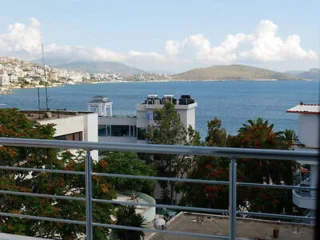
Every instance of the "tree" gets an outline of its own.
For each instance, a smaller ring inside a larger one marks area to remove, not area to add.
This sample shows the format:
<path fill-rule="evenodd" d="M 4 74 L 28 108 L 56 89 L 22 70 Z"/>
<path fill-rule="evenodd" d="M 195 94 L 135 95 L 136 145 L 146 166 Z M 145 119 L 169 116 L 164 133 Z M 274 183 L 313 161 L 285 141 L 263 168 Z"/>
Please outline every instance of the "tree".
<path fill-rule="evenodd" d="M 128 153 L 118 152 L 103 152 L 104 157 L 103 160 L 107 162 L 108 166 L 106 171 L 109 173 L 113 173 L 131 175 L 137 175 L 152 176 L 154 171 L 151 167 L 139 159 L 138 160 L 137 154 L 132 152 Z M 150 193 L 154 188 L 155 181 L 151 180 L 135 179 L 123 178 L 111 177 L 108 178 L 108 182 L 113 185 L 116 190 L 121 191 L 129 190 L 132 191 L 141 191 L 146 193 Z"/>
<path fill-rule="evenodd" d="M 85 180 L 83 176 L 77 175 L 66 175 L 54 173 L 44 173 L 32 171 L 28 172 L 24 171 L 6 171 L 0 170 L 0 188 L 6 190 L 57 195 L 64 195 L 81 197 L 85 197 Z M 56 149 L 2 146 L 0 150 L 0 164 L 6 166 L 53 169 L 79 171 L 84 171 L 85 166 L 84 159 L 84 155 L 81 151 L 75 155 L 68 151 L 58 154 Z M 84 221 L 86 216 L 85 209 L 85 203 L 81 201 L 45 198 L 28 197 L 2 194 L 0 197 L 0 212 L 18 213 L 22 214 L 46 217 L 70 219 Z M 44 237 L 54 239 L 76 239 L 78 235 L 85 234 L 85 226 L 55 222 L 41 221 L 0 216 L 0 231 L 2 232 L 33 236 Z M 0 137 L 52 139 L 54 134 L 55 130 L 53 125 L 41 125 L 35 121 L 30 120 L 22 113 L 15 109 L 0 109 Z M 111 199 L 116 197 L 114 191 L 105 178 L 93 176 L 93 194 L 95 198 Z M 110 215 L 114 212 L 111 204 L 93 203 L 93 213 L 94 221 L 105 223 L 111 223 Z M 94 232 L 95 239 L 105 239 L 111 230 L 105 228 L 95 227 Z M 99 172 L 106 171 L 106 162 L 101 161 L 92 163 L 93 170 Z"/>
<path fill-rule="evenodd" d="M 142 228 L 146 226 L 146 221 L 144 217 L 142 215 L 135 212 L 135 206 L 131 205 L 126 205 L 122 206 L 119 206 L 117 210 L 116 211 L 116 224 L 118 225 L 127 226 L 138 227 Z M 144 232 L 142 231 L 137 231 L 121 229 L 115 229 L 117 228 L 113 229 L 113 233 L 118 239 L 123 240 L 139 240 L 144 237 Z"/>
<path fill-rule="evenodd" d="M 228 206 L 228 189 L 226 186 L 218 185 L 212 185 L 192 183 L 187 183 L 183 184 L 180 184 L 180 189 L 183 193 L 183 197 L 181 200 L 181 204 L 186 205 L 190 205 L 200 207 L 204 207 L 213 208 L 211 207 L 226 209 Z M 188 178 L 210 180 L 214 179 L 217 180 L 228 181 L 228 173 L 224 170 L 228 168 L 229 161 L 225 158 L 217 157 L 198 156 L 196 159 L 196 166 L 188 172 Z M 207 123 L 208 133 L 202 145 L 214 147 L 222 147 L 226 146 L 227 140 L 227 135 L 226 130 L 222 128 L 221 119 L 215 118 Z"/>
<path fill-rule="evenodd" d="M 150 126 L 148 130 L 148 137 L 151 144 L 180 145 L 184 145 L 193 144 L 199 140 L 199 134 L 189 127 L 188 131 L 186 131 L 182 123 L 181 124 L 180 116 L 175 109 L 173 104 L 170 102 L 165 102 L 164 106 L 160 109 L 156 109 L 154 112 L 156 117 L 154 126 Z M 190 158 L 183 155 L 177 155 L 155 154 L 151 156 L 152 161 L 157 172 L 158 176 L 175 178 L 178 177 L 182 177 L 192 166 L 193 161 Z M 167 200 L 168 194 L 168 182 L 163 181 L 159 183 L 162 188 L 163 200 Z M 175 199 L 174 195 L 176 182 L 172 181 L 169 182 L 170 188 L 170 199 L 172 205 Z M 188 132 L 190 133 L 190 139 L 188 136 Z"/>
<path fill-rule="evenodd" d="M 208 135 L 206 138 L 206 145 L 223 147 L 223 146 L 243 148 L 284 149 L 290 149 L 292 143 L 291 139 L 285 140 L 282 132 L 278 133 L 273 130 L 273 124 L 269 125 L 268 121 L 259 118 L 255 121 L 251 119 L 240 128 L 236 136 L 228 136 L 223 128 L 221 128 L 221 120 L 215 119 L 208 123 Z M 292 167 L 296 165 L 295 161 L 280 161 L 242 158 L 237 160 L 237 177 L 238 181 L 245 182 L 274 184 L 292 184 Z M 287 212 L 292 211 L 291 191 L 287 191 L 275 189 L 246 188 L 242 187 L 238 189 L 238 207 L 245 208 L 250 211 L 261 211 L 281 213 L 285 206 Z M 228 188 L 223 186 L 202 184 L 183 184 L 182 189 L 184 193 L 183 203 L 200 207 L 228 208 Z M 221 157 L 201 157 L 198 162 L 197 166 L 189 173 L 188 177 L 195 178 L 221 180 L 228 180 L 229 160 Z M 292 136 L 296 136 L 293 131 L 285 131 Z"/>

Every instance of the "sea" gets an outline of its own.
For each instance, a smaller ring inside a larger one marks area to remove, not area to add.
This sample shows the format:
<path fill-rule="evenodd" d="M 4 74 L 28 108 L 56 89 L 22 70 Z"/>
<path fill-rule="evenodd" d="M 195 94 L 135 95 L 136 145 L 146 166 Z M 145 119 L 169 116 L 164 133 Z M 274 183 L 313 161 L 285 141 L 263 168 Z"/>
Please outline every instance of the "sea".
<path fill-rule="evenodd" d="M 254 120 L 261 117 L 273 124 L 276 131 L 288 129 L 298 130 L 298 114 L 286 113 L 286 110 L 297 105 L 301 102 L 319 104 L 319 80 L 311 80 L 309 81 L 194 81 L 160 82 L 127 82 L 109 83 L 68 85 L 47 89 L 47 94 L 49 98 L 48 104 L 50 109 L 87 110 L 87 104 L 93 96 L 99 95 L 103 95 L 109 98 L 113 103 L 113 112 L 128 115 L 133 114 L 137 103 L 142 103 L 149 94 L 157 94 L 162 97 L 165 94 L 173 94 L 177 99 L 182 95 L 190 95 L 198 104 L 196 111 L 196 128 L 200 133 L 203 139 L 207 133 L 207 122 L 216 117 L 222 120 L 222 127 L 226 129 L 227 133 L 232 135 L 236 134 L 239 128 L 250 119 Z M 1 107 L 13 107 L 26 110 L 38 109 L 38 89 L 18 89 L 7 95 L 0 95 L 0 103 Z M 41 108 L 45 108 L 45 89 L 40 87 L 40 102 Z"/>

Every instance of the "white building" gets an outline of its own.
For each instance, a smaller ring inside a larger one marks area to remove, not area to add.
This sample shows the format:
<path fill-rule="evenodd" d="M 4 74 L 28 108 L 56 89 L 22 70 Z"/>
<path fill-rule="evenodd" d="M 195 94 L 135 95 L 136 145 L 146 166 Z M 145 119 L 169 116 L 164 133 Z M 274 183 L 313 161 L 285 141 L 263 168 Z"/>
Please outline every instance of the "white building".
<path fill-rule="evenodd" d="M 93 142 L 98 142 L 98 116 L 96 113 L 88 112 L 80 112 L 60 111 L 51 111 L 47 112 L 43 111 L 21 111 L 30 119 L 36 120 L 41 124 L 55 124 L 56 131 L 54 137 L 58 140 L 82 141 Z M 98 161 L 98 151 L 94 149 L 91 153 L 93 159 Z"/>
<path fill-rule="evenodd" d="M 8 75 L 6 71 L 6 70 L 1 69 L 0 72 L 0 86 L 8 86 L 10 84 L 10 80 Z"/>
<path fill-rule="evenodd" d="M 292 108 L 287 110 L 288 113 L 294 113 L 299 114 L 299 130 L 298 134 L 299 138 L 299 143 L 296 149 L 307 151 L 319 149 L 320 117 L 320 104 L 305 104 L 301 102 L 300 104 Z M 310 211 L 310 216 L 315 216 L 316 202 L 316 191 L 293 189 L 293 201 L 296 206 L 307 209 Z M 318 164 L 315 162 L 310 162 L 302 161 L 298 163 L 302 164 L 300 165 L 306 164 L 310 165 L 310 172 L 301 177 L 296 180 L 295 185 L 317 187 L 318 169 Z"/>
<path fill-rule="evenodd" d="M 18 82 L 18 76 L 13 74 L 10 76 L 10 81 L 11 83 L 15 83 Z"/>
<path fill-rule="evenodd" d="M 180 99 L 175 99 L 173 95 L 166 95 L 162 98 L 159 98 L 158 95 L 148 95 L 144 102 L 136 105 L 136 115 L 132 114 L 121 114 L 117 115 L 113 114 L 112 106 L 113 102 L 102 96 L 95 96 L 88 104 L 88 110 L 99 114 L 99 124 L 98 128 L 99 142 L 111 142 L 134 143 L 145 143 L 147 142 L 143 135 L 143 134 L 148 128 L 150 126 L 155 124 L 154 119 L 156 117 L 153 110 L 162 108 L 165 101 L 170 101 L 174 104 L 175 108 L 180 116 L 183 125 L 186 130 L 190 126 L 195 127 L 195 108 L 197 107 L 197 103 L 188 95 L 182 95 Z"/>

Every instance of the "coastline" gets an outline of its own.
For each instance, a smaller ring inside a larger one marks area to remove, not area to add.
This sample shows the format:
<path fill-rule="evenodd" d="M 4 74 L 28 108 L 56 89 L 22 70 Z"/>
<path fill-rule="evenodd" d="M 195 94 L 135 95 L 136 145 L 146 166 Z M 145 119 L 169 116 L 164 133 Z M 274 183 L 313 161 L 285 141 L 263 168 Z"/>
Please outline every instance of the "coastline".
<path fill-rule="evenodd" d="M 90 82 L 90 81 L 70 83 L 54 83 L 54 85 L 47 86 L 47 88 L 52 88 L 63 87 L 67 85 L 91 84 L 96 84 L 115 83 L 113 84 L 122 83 L 142 83 L 151 82 L 149 83 L 158 82 L 226 82 L 230 81 L 245 82 L 266 82 L 287 81 L 311 81 L 313 80 L 305 79 L 296 80 L 276 79 L 218 79 L 212 80 L 214 79 L 202 80 L 192 80 L 180 79 L 182 80 L 176 79 L 159 79 L 157 80 L 130 80 L 108 81 L 98 81 Z M 28 89 L 41 88 L 45 88 L 45 86 L 43 85 L 40 85 L 36 86 L 17 86 L 1 87 L 0 90 L 0 95 L 5 95 L 12 94 L 13 91 L 19 89 Z"/>

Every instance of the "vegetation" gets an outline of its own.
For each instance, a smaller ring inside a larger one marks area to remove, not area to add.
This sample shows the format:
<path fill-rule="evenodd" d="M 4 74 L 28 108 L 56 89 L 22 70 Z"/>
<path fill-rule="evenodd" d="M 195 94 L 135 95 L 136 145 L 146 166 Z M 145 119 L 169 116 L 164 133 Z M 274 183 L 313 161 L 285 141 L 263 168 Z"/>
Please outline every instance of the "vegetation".
<path fill-rule="evenodd" d="M 111 152 L 105 152 L 101 154 L 105 156 L 103 159 L 108 163 L 107 170 L 105 170 L 109 173 L 113 173 L 131 175 L 142 175 L 146 176 L 153 175 L 154 173 L 153 169 L 138 158 L 136 153 Z M 114 188 L 118 191 L 124 191 L 128 190 L 133 191 L 141 191 L 145 193 L 151 193 L 154 189 L 155 182 L 151 180 L 136 179 L 122 178 L 112 177 L 108 178 L 108 182 L 113 185 Z"/>
<path fill-rule="evenodd" d="M 293 141 L 296 137 L 294 131 L 290 130 L 286 130 L 282 132 L 274 132 L 273 125 L 269 125 L 268 121 L 258 118 L 256 121 L 250 120 L 241 127 L 236 136 L 227 136 L 226 131 L 221 126 L 221 120 L 215 119 L 208 123 L 208 135 L 204 144 L 210 146 L 248 148 L 279 149 L 291 149 Z M 292 184 L 292 170 L 296 165 L 295 161 L 280 161 L 242 158 L 237 160 L 237 180 L 241 182 L 247 182 L 273 184 Z M 276 189 L 264 189 L 258 188 L 238 187 L 238 205 L 239 209 L 245 209 L 249 211 L 258 211 L 280 213 L 285 209 L 287 213 L 291 213 L 293 209 L 293 205 L 291 197 L 291 191 L 287 191 Z M 220 185 L 196 184 L 181 184 L 181 191 L 185 192 L 181 203 L 201 207 L 228 208 L 228 187 Z M 200 157 L 195 168 L 189 172 L 188 177 L 192 178 L 222 180 L 228 181 L 229 160 L 222 157 Z"/>
<path fill-rule="evenodd" d="M 119 207 L 116 211 L 117 225 L 126 226 L 138 227 L 142 228 L 146 226 L 146 221 L 144 217 L 140 214 L 135 213 L 135 207 L 131 205 L 125 205 L 123 206 L 119 206 Z M 113 229 L 113 235 L 117 237 L 117 239 L 122 240 L 138 240 L 143 239 L 144 235 L 144 232 L 142 231 L 125 230 L 121 229 Z"/>
<path fill-rule="evenodd" d="M 155 125 L 149 128 L 148 135 L 151 144 L 181 145 L 188 145 L 200 142 L 200 136 L 198 132 L 194 131 L 190 126 L 187 132 L 180 121 L 180 116 L 175 109 L 173 104 L 167 101 L 162 109 L 157 109 L 153 112 L 156 114 Z M 158 176 L 175 178 L 182 177 L 188 170 L 192 168 L 193 161 L 190 158 L 183 155 L 157 154 L 151 155 L 151 157 Z M 162 197 L 165 202 L 171 202 L 172 205 L 175 201 L 175 197 L 174 195 L 176 182 L 172 181 L 168 182 L 163 181 L 159 182 L 162 189 Z M 168 185 L 170 185 L 170 190 L 169 192 Z"/>
<path fill-rule="evenodd" d="M 261 79 L 264 80 L 268 79 L 287 80 L 298 80 L 299 78 L 288 74 L 282 73 L 260 68 L 253 67 L 242 65 L 222 65 L 220 66 L 215 66 L 204 68 L 193 69 L 183 73 L 178 74 L 173 76 L 174 79 L 189 80 L 257 80 Z"/>
<path fill-rule="evenodd" d="M 65 195 L 78 197 L 85 195 L 84 180 L 83 176 L 77 175 L 68 175 L 64 176 L 60 174 L 52 173 L 17 171 L 6 171 L 0 170 L 0 189 L 5 190 L 34 193 L 39 193 L 55 195 Z M 85 219 L 85 203 L 81 201 L 68 200 L 40 197 L 30 197 L 5 194 L 0 194 L 0 212 L 46 217 L 70 219 L 84 221 Z M 0 150 L 0 165 L 6 166 L 68 170 L 80 171 L 84 171 L 84 155 L 80 151 L 76 156 L 67 151 L 58 156 L 56 149 L 50 149 L 34 148 L 2 146 Z M 85 234 L 85 227 L 81 225 L 69 224 L 58 222 L 39 221 L 28 219 L 0 216 L 0 232 L 11 233 L 32 236 L 44 237 L 54 239 L 76 239 L 78 235 Z M 24 114 L 15 109 L 0 109 L 0 137 L 53 139 L 54 129 L 54 125 L 41 125 L 34 121 L 28 120 Z M 115 193 L 111 186 L 104 178 L 98 177 L 93 177 L 93 196 L 97 198 L 110 199 L 115 198 Z M 94 203 L 93 208 L 94 221 L 105 223 L 111 223 L 110 215 L 114 212 L 111 204 Z M 94 232 L 95 239 L 105 239 L 109 234 L 109 230 L 105 228 L 95 227 Z M 106 171 L 107 163 L 104 161 L 93 163 L 93 171 L 102 172 Z"/>

